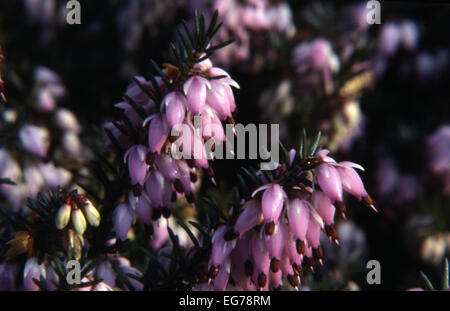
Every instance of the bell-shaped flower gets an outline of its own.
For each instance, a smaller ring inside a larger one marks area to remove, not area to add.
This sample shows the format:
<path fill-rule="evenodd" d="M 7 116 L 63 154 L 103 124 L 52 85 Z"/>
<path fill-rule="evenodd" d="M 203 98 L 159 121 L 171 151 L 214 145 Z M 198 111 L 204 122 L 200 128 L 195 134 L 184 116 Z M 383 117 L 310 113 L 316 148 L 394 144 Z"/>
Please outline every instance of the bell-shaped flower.
<path fill-rule="evenodd" d="M 257 225 L 261 222 L 262 213 L 261 206 L 260 202 L 254 200 L 250 200 L 245 203 L 242 211 L 236 221 L 234 227 L 235 231 L 241 235 L 245 233 Z"/>
<path fill-rule="evenodd" d="M 339 173 L 336 168 L 332 164 L 324 163 L 320 165 L 315 169 L 315 177 L 317 182 L 321 188 L 324 193 L 333 201 L 342 201 L 342 184 Z"/>
<path fill-rule="evenodd" d="M 282 187 L 278 184 L 274 183 L 264 191 L 262 198 L 262 211 L 264 218 L 264 222 L 267 223 L 272 222 L 276 222 L 278 219 L 282 210 L 284 202 L 286 195 Z"/>
<path fill-rule="evenodd" d="M 211 89 L 211 85 L 209 81 L 203 77 L 197 76 L 193 76 L 186 81 L 183 86 L 183 90 L 185 95 L 186 95 L 188 108 L 195 114 L 200 114 L 205 106 L 207 94 L 207 89 Z"/>
<path fill-rule="evenodd" d="M 134 213 L 130 206 L 125 203 L 120 203 L 115 209 L 113 213 L 113 221 L 115 230 L 117 236 L 120 240 L 125 241 L 127 237 L 128 231 L 130 230 L 131 226 L 134 221 Z"/>
<path fill-rule="evenodd" d="M 289 203 L 287 209 L 287 214 L 289 222 L 289 227 L 295 239 L 299 239 L 304 242 L 307 233 L 310 215 L 310 206 L 311 206 L 309 202 L 302 199 L 296 198 Z"/>
<path fill-rule="evenodd" d="M 347 192 L 351 194 L 360 200 L 364 197 L 368 196 L 362 181 L 358 173 L 354 169 L 354 167 L 362 169 L 362 167 L 356 164 L 351 162 L 343 161 L 344 162 L 339 162 L 339 166 L 336 167 L 340 176 L 341 181 L 343 189 Z"/>
<path fill-rule="evenodd" d="M 186 97 L 182 93 L 178 92 L 169 92 L 162 100 L 161 109 L 165 108 L 165 115 L 168 124 L 171 129 L 174 126 L 182 123 L 184 119 L 186 111 Z"/>
<path fill-rule="evenodd" d="M 148 166 L 146 162 L 147 150 L 146 146 L 140 145 L 135 145 L 130 148 L 126 153 L 123 160 L 128 161 L 128 170 L 130 177 L 132 186 L 138 184 L 143 185 L 148 171 Z"/>
<path fill-rule="evenodd" d="M 19 133 L 19 137 L 22 144 L 25 149 L 29 152 L 34 155 L 42 158 L 46 157 L 50 142 L 49 139 L 50 139 L 48 130 L 42 127 L 37 126 L 33 125 L 25 125 L 20 129 Z"/>
<path fill-rule="evenodd" d="M 151 115 L 151 121 L 149 127 L 148 133 L 148 137 L 149 151 L 152 152 L 160 153 L 163 146 L 168 136 L 169 132 L 169 127 L 166 118 L 161 114 Z M 145 122 L 148 120 L 144 121 Z"/>

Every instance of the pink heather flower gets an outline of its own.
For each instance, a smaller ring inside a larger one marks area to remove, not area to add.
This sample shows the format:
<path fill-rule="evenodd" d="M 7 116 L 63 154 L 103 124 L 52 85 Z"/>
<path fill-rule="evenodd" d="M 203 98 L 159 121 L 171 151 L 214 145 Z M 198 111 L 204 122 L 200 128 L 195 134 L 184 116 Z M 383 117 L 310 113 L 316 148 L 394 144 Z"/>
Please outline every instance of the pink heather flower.
<path fill-rule="evenodd" d="M 39 288 L 33 280 L 33 279 L 40 280 L 41 276 L 44 277 L 46 276 L 46 273 L 44 264 L 39 264 L 36 258 L 29 258 L 26 262 L 24 267 L 23 276 L 23 284 L 24 290 L 29 291 L 37 291 L 40 289 Z"/>
<path fill-rule="evenodd" d="M 223 291 L 225 290 L 229 280 L 231 263 L 230 264 L 230 259 L 227 259 L 223 265 L 223 266 L 219 271 L 213 282 L 214 286 L 214 290 L 219 291 Z"/>
<path fill-rule="evenodd" d="M 314 191 L 311 199 L 313 203 L 312 203 L 314 207 L 315 208 L 325 224 L 326 225 L 330 225 L 334 223 L 335 210 L 335 206 L 332 203 L 329 197 L 324 194 L 323 192 L 319 191 Z"/>
<path fill-rule="evenodd" d="M 165 179 L 162 173 L 158 170 L 152 170 L 149 174 L 148 178 L 145 184 L 145 190 L 148 197 L 150 201 L 152 206 L 156 208 L 164 206 L 163 199 L 164 190 L 167 188 L 171 189 L 171 185 L 168 180 Z"/>
<path fill-rule="evenodd" d="M 202 111 L 206 103 L 207 89 L 211 89 L 211 85 L 209 81 L 203 77 L 197 76 L 193 76 L 186 81 L 183 86 L 183 91 L 187 98 L 187 105 L 190 110 L 195 114 L 200 114 Z"/>
<path fill-rule="evenodd" d="M 301 199 L 297 198 L 288 203 L 287 214 L 289 221 L 289 226 L 292 233 L 295 239 L 299 239 L 303 241 L 305 240 L 309 221 L 311 205 L 308 201 Z"/>
<path fill-rule="evenodd" d="M 41 158 L 45 158 L 47 156 L 47 152 L 49 147 L 49 135 L 48 130 L 42 127 L 37 126 L 33 125 L 25 125 L 20 129 L 19 133 L 19 137 L 23 146 L 27 151 L 36 156 Z"/>
<path fill-rule="evenodd" d="M 98 279 L 102 279 L 104 283 L 108 284 L 110 286 L 114 287 L 115 285 L 115 277 L 116 277 L 115 273 L 111 264 L 108 260 L 104 260 L 99 263 L 95 269 L 95 278 Z"/>
<path fill-rule="evenodd" d="M 128 161 L 128 169 L 132 185 L 138 184 L 142 186 L 144 183 L 148 170 L 148 166 L 146 162 L 147 150 L 146 146 L 140 145 L 135 145 L 129 149 L 126 153 L 124 157 L 124 161 Z"/>
<path fill-rule="evenodd" d="M 251 248 L 251 252 L 253 261 L 255 265 L 253 274 L 254 278 L 252 279 L 257 280 L 257 284 L 259 288 L 264 288 L 267 284 L 267 277 L 269 273 L 270 263 L 269 253 L 265 241 L 264 237 L 256 232 L 253 232 L 250 244 Z"/>
<path fill-rule="evenodd" d="M 309 246 L 310 246 L 315 249 L 319 248 L 320 242 L 320 238 L 321 224 L 317 217 L 314 216 L 314 213 L 310 213 L 310 219 L 308 225 L 308 229 L 306 234 L 306 238 Z"/>
<path fill-rule="evenodd" d="M 208 105 L 216 111 L 218 115 L 221 119 L 226 119 L 227 117 L 231 117 L 231 108 L 234 103 L 234 97 L 231 90 L 230 86 L 227 85 L 219 80 L 210 80 L 211 88 L 207 93 L 207 101 Z"/>
<path fill-rule="evenodd" d="M 419 38 L 419 30 L 417 24 L 411 21 L 405 21 L 400 25 L 401 33 L 401 42 L 404 48 L 407 50 L 412 52 L 412 51 L 416 50 L 418 44 Z"/>
<path fill-rule="evenodd" d="M 164 176 L 165 177 L 170 180 L 174 180 L 178 175 L 178 167 L 175 159 L 168 155 L 161 155 L 155 158 L 155 165 L 157 168 Z"/>
<path fill-rule="evenodd" d="M 169 129 L 168 124 L 165 117 L 161 114 L 155 114 L 151 120 L 149 126 L 148 137 L 149 151 L 152 152 L 160 153 L 163 146 L 169 134 Z"/>
<path fill-rule="evenodd" d="M 45 112 L 49 112 L 53 111 L 56 107 L 56 101 L 50 89 L 48 88 L 43 88 L 38 91 L 37 98 L 37 106 L 40 111 Z"/>
<path fill-rule="evenodd" d="M 392 22 L 387 23 L 383 24 L 380 35 L 378 45 L 378 49 L 382 55 L 387 56 L 391 56 L 396 53 L 401 39 L 401 31 L 398 25 Z"/>
<path fill-rule="evenodd" d="M 137 103 L 142 103 L 140 104 L 147 102 L 149 99 L 148 95 L 146 94 L 136 82 L 132 82 L 128 87 L 126 91 L 126 95 L 130 97 L 133 101 Z M 140 76 L 136 76 L 135 78 L 140 82 L 142 86 L 149 88 L 150 88 L 151 84 L 144 77 Z"/>
<path fill-rule="evenodd" d="M 261 222 L 262 213 L 261 206 L 260 202 L 255 200 L 251 200 L 246 202 L 243 207 L 243 210 L 236 221 L 234 227 L 235 231 L 241 235 L 245 233 Z"/>
<path fill-rule="evenodd" d="M 362 167 L 354 163 L 345 161 L 337 163 L 340 165 L 335 169 L 337 169 L 341 180 L 343 189 L 347 192 L 351 194 L 360 200 L 364 197 L 367 197 L 368 195 L 360 178 L 358 174 L 352 167 L 356 167 L 362 170 Z"/>
<path fill-rule="evenodd" d="M 115 209 L 113 215 L 113 221 L 115 230 L 117 236 L 120 240 L 125 241 L 127 237 L 128 232 L 130 229 L 133 222 L 134 224 L 134 212 L 129 205 L 125 203 L 120 203 Z"/>
<path fill-rule="evenodd" d="M 61 130 L 66 131 L 72 132 L 78 134 L 81 132 L 81 127 L 76 117 L 70 110 L 63 108 L 58 108 L 55 113 L 54 117 L 57 125 Z"/>
<path fill-rule="evenodd" d="M 186 97 L 182 93 L 178 92 L 171 92 L 164 97 L 162 101 L 161 109 L 165 108 L 165 114 L 169 127 L 171 128 L 182 123 L 184 119 L 186 111 Z"/>
<path fill-rule="evenodd" d="M 282 187 L 276 183 L 273 184 L 264 191 L 262 198 L 262 211 L 264 218 L 264 223 L 268 223 L 277 221 L 281 212 L 284 202 L 286 195 Z"/>
<path fill-rule="evenodd" d="M 226 232 L 226 227 L 222 225 L 216 230 L 212 238 L 212 242 L 213 244 L 211 257 L 210 262 L 210 266 L 215 267 L 220 267 L 224 262 L 227 258 L 233 249 L 237 241 L 228 242 L 224 240 L 224 236 Z"/>
<path fill-rule="evenodd" d="M 342 185 L 341 180 L 339 174 L 337 170 L 332 164 L 325 163 L 318 166 L 315 170 L 315 177 L 318 183 L 322 190 L 331 200 L 342 201 Z"/>
<path fill-rule="evenodd" d="M 274 233 L 270 236 L 265 235 L 266 241 L 266 245 L 268 249 L 270 259 L 275 263 L 271 268 L 273 272 L 278 272 L 279 267 L 278 266 L 281 259 L 284 248 L 284 244 L 286 240 L 286 225 L 281 221 L 275 228 Z"/>
<path fill-rule="evenodd" d="M 201 116 L 202 120 L 202 134 L 204 139 L 209 139 L 213 137 L 215 138 L 215 143 L 220 143 L 226 140 L 226 135 L 222 124 L 216 113 L 209 106 L 205 106 Z"/>
<path fill-rule="evenodd" d="M 136 203 L 135 206 L 135 212 L 141 221 L 145 223 L 146 224 L 150 224 L 152 221 L 152 210 L 151 203 L 146 194 L 142 193 L 140 197 L 138 198 Z M 136 201 L 134 200 L 136 199 L 132 198 L 130 200 L 131 202 Z"/>

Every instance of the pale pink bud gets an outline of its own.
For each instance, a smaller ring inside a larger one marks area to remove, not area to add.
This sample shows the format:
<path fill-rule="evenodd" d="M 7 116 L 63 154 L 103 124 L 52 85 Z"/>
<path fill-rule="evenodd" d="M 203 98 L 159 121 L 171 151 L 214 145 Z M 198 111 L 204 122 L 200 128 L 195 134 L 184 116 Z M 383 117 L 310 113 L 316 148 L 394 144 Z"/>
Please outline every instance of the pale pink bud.
<path fill-rule="evenodd" d="M 248 231 L 260 223 L 262 214 L 261 205 L 258 201 L 254 200 L 250 200 L 245 203 L 243 207 L 243 210 L 237 219 L 234 228 L 241 236 Z"/>
<path fill-rule="evenodd" d="M 170 180 L 172 180 L 176 178 L 178 174 L 178 167 L 176 163 L 176 160 L 171 157 L 172 156 L 164 155 L 158 155 L 155 160 L 155 164 L 158 169 L 164 176 Z"/>
<path fill-rule="evenodd" d="M 217 275 L 214 279 L 213 282 L 214 286 L 214 290 L 219 291 L 223 291 L 225 290 L 228 283 L 230 273 L 231 265 L 230 259 L 227 259 L 220 269 Z"/>
<path fill-rule="evenodd" d="M 315 171 L 316 179 L 323 192 L 332 200 L 342 201 L 342 185 L 340 177 L 338 172 L 335 167 L 329 164 L 325 163 L 317 167 Z"/>
<path fill-rule="evenodd" d="M 321 218 L 322 218 L 325 225 L 330 225 L 334 223 L 335 207 L 332 203 L 328 196 L 327 196 L 322 192 L 317 190 L 313 192 L 311 201 L 313 202 L 313 205 L 316 209 Z"/>
<path fill-rule="evenodd" d="M 193 76 L 184 83 L 183 89 L 185 94 L 187 98 L 187 105 L 190 110 L 195 114 L 201 113 L 206 102 L 207 88 L 211 90 L 211 85 L 209 81 L 203 77 L 197 76 Z"/>
<path fill-rule="evenodd" d="M 311 213 L 306 236 L 307 241 L 309 246 L 313 248 L 317 248 L 320 244 L 320 234 L 321 226 L 316 217 L 313 216 L 313 213 Z"/>
<path fill-rule="evenodd" d="M 287 208 L 287 214 L 289 221 L 289 226 L 292 233 L 295 239 L 299 239 L 303 241 L 305 240 L 307 229 L 308 231 L 308 226 L 310 215 L 310 203 L 305 200 L 296 198 L 290 202 Z"/>
<path fill-rule="evenodd" d="M 163 195 L 163 190 L 167 182 L 164 177 L 159 170 L 152 170 L 150 173 L 148 178 L 145 184 L 145 190 L 148 197 L 153 207 L 159 207 L 163 206 L 163 201 L 162 203 Z"/>
<path fill-rule="evenodd" d="M 49 139 L 49 134 L 47 129 L 38 126 L 30 125 L 25 125 L 20 129 L 19 133 L 19 137 L 22 144 L 26 150 L 34 155 L 42 158 L 46 157 L 50 142 Z"/>
<path fill-rule="evenodd" d="M 130 230 L 134 217 L 134 213 L 131 209 L 129 205 L 124 203 L 120 203 L 115 209 L 113 215 L 113 219 L 115 231 L 117 236 L 120 240 L 125 241 L 127 237 L 128 231 Z"/>
<path fill-rule="evenodd" d="M 148 135 L 149 151 L 151 152 L 155 152 L 159 154 L 161 151 L 161 149 L 165 142 L 168 136 L 169 132 L 169 128 L 165 117 L 161 114 L 156 114 L 150 122 Z"/>
<path fill-rule="evenodd" d="M 221 119 L 226 119 L 227 117 L 231 117 L 231 108 L 230 110 L 231 104 L 230 100 L 232 97 L 234 102 L 234 98 L 232 95 L 230 98 L 228 91 L 230 91 L 230 87 L 223 83 L 218 80 L 213 80 L 209 83 L 211 84 L 211 89 L 207 93 L 207 101 L 208 105 L 212 107 L 217 113 Z"/>
<path fill-rule="evenodd" d="M 236 243 L 235 241 L 227 242 L 224 239 L 224 235 L 227 230 L 226 226 L 222 225 L 217 229 L 212 238 L 212 242 L 213 246 L 212 247 L 211 262 L 212 266 L 216 267 L 220 267 L 225 261 L 228 257 L 233 249 Z"/>
<path fill-rule="evenodd" d="M 337 168 L 342 184 L 343 189 L 347 192 L 351 194 L 360 200 L 363 197 L 367 197 L 368 195 L 360 178 L 358 174 L 352 167 L 355 167 L 354 163 L 343 161 L 345 162 L 339 162 L 339 166 Z M 361 167 L 357 164 L 356 167 Z"/>
<path fill-rule="evenodd" d="M 150 201 L 145 193 L 143 193 L 137 200 L 135 211 L 138 216 L 142 222 L 146 224 L 150 224 L 152 220 L 152 209 Z"/>
<path fill-rule="evenodd" d="M 128 162 L 128 170 L 130 177 L 132 186 L 138 184 L 143 185 L 145 180 L 146 175 L 148 170 L 148 166 L 146 162 L 147 148 L 142 145 L 135 145 L 130 148 L 126 153 L 124 157 Z"/>
<path fill-rule="evenodd" d="M 281 259 L 285 244 L 286 238 L 286 228 L 284 223 L 280 222 L 275 228 L 274 233 L 270 236 L 265 236 L 266 244 L 269 254 L 270 259 L 274 258 L 278 260 L 280 260 Z"/>
<path fill-rule="evenodd" d="M 272 184 L 271 186 L 264 191 L 262 198 L 262 210 L 264 218 L 265 224 L 273 221 L 277 221 L 282 210 L 282 209 L 286 195 L 283 189 L 280 185 L 276 184 Z"/>
<path fill-rule="evenodd" d="M 73 133 L 79 134 L 81 131 L 81 127 L 77 119 L 73 113 L 69 110 L 64 108 L 58 108 L 55 114 L 55 120 L 57 125 L 61 130 L 66 131 L 75 132 Z"/>
<path fill-rule="evenodd" d="M 26 262 L 24 267 L 23 276 L 23 284 L 24 290 L 29 291 L 37 291 L 40 289 L 39 288 L 33 280 L 33 279 L 40 280 L 41 276 L 45 278 L 46 274 L 45 268 L 43 264 L 39 264 L 36 258 L 29 258 Z"/>
<path fill-rule="evenodd" d="M 108 285 L 113 287 L 116 285 L 115 280 L 115 273 L 110 262 L 107 260 L 105 260 L 100 262 L 97 266 L 95 270 L 95 275 L 96 279 L 102 279 L 104 283 L 108 284 Z"/>
<path fill-rule="evenodd" d="M 182 93 L 178 92 L 169 92 L 162 100 L 162 105 L 165 109 L 165 114 L 169 127 L 171 128 L 174 126 L 182 123 L 184 119 L 186 110 L 186 97 Z"/>

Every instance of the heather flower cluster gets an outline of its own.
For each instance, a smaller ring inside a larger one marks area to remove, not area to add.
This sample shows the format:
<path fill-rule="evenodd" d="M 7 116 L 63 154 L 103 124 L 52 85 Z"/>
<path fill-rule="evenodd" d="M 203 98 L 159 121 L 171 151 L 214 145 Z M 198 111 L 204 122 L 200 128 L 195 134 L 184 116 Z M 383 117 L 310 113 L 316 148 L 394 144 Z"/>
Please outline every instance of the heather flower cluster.
<path fill-rule="evenodd" d="M 105 139 L 107 146 L 114 146 L 124 152 L 123 161 L 127 164 L 130 188 L 127 201 L 116 206 L 113 217 L 116 234 L 120 240 L 125 240 L 136 215 L 147 225 L 163 216 L 167 218 L 171 215 L 170 204 L 183 196 L 189 203 L 193 203 L 199 182 L 199 172 L 205 170 L 214 183 L 214 171 L 209 164 L 215 144 L 225 144 L 226 138 L 223 123 L 234 124 L 233 116 L 236 106 L 232 88 L 240 88 L 224 69 L 214 66 L 209 58 L 199 53 L 191 67 L 185 74 L 177 67 L 168 64 L 162 76 L 155 76 L 151 82 L 140 76 L 135 78 L 133 83 L 129 85 L 124 96 L 125 100 L 115 105 L 123 111 L 123 120 L 105 123 L 106 134 Z M 175 151 L 181 152 L 181 159 L 177 159 L 172 156 Z M 201 120 L 201 127 L 197 127 L 194 120 L 195 116 Z M 205 147 L 205 142 L 213 138 L 213 146 Z"/>
<path fill-rule="evenodd" d="M 308 158 L 299 163 L 296 169 L 286 170 L 286 166 L 280 166 L 273 181 L 267 181 L 253 192 L 251 200 L 243 202 L 236 217 L 231 220 L 228 225 L 221 225 L 215 230 L 212 240 L 213 245 L 209 266 L 210 277 L 216 290 L 226 290 L 231 278 L 234 289 L 257 290 L 280 289 L 285 277 L 294 288 L 298 289 L 303 275 L 303 266 L 309 267 L 312 271 L 315 260 L 322 264 L 323 251 L 320 241 L 321 232 L 325 232 L 331 242 L 339 243 L 337 232 L 334 227 L 334 220 L 336 211 L 344 219 L 346 209 L 343 197 L 345 191 L 376 211 L 371 198 L 367 193 L 356 169 L 363 170 L 360 165 L 347 161 L 337 162 L 328 155 L 329 150 L 323 149 L 316 156 Z M 291 166 L 299 155 L 293 150 L 289 153 Z M 309 170 L 313 170 L 312 176 Z"/>
<path fill-rule="evenodd" d="M 19 148 L 25 152 L 15 152 L 15 145 L 10 144 L 0 150 L 0 177 L 14 181 L 15 185 L 3 184 L 0 187 L 1 196 L 7 200 L 15 211 L 20 210 L 25 205 L 27 198 L 35 198 L 39 191 L 56 190 L 58 186 L 68 189 L 75 186 L 74 176 L 78 171 L 77 166 L 90 157 L 87 149 L 82 143 L 79 136 L 82 129 L 75 115 L 69 110 L 65 108 L 58 108 L 57 103 L 65 94 L 65 88 L 59 76 L 51 70 L 44 67 L 39 67 L 34 70 L 34 86 L 31 98 L 32 107 L 36 111 L 35 118 L 22 123 L 22 117 L 26 115 L 23 111 L 8 106 L 2 112 L 3 122 L 2 129 L 17 131 Z"/>
<path fill-rule="evenodd" d="M 245 0 L 113 0 L 81 1 L 81 24 L 68 27 L 66 1 L 46 0 L 6 0 L 0 11 L 0 38 L 7 59 L 0 53 L 0 290 L 100 291 L 283 290 L 363 290 L 375 288 L 366 278 L 368 260 L 379 260 L 383 273 L 381 289 L 421 286 L 413 279 L 419 267 L 437 281 L 439 265 L 447 272 L 450 240 L 447 200 L 450 190 L 448 105 L 441 104 L 448 97 L 449 45 L 437 31 L 446 27 L 445 10 L 431 14 L 428 8 L 403 11 L 384 5 L 381 24 L 367 23 L 367 1 L 351 4 L 329 1 Z M 433 284 L 423 272 L 424 285 L 433 290 Z M 270 153 L 265 130 L 270 123 Z M 443 276 L 442 289 L 448 289 L 448 275 Z M 309 138 L 306 133 L 319 133 Z"/>
<path fill-rule="evenodd" d="M 202 11 L 207 12 L 213 12 L 217 9 L 224 25 L 217 35 L 214 42 L 220 42 L 231 38 L 235 38 L 235 44 L 231 47 L 226 47 L 215 53 L 213 60 L 219 64 L 227 68 L 233 65 L 242 66 L 248 71 L 257 72 L 261 70 L 263 58 L 274 60 L 276 57 L 275 47 L 267 48 L 270 44 L 270 37 L 291 37 L 295 31 L 295 26 L 292 19 L 292 12 L 287 1 L 277 1 L 276 3 L 266 0 L 247 0 L 243 1 L 231 0 L 215 0 L 209 5 L 205 5 L 205 1 L 190 0 L 187 9 L 192 12 L 194 8 L 198 9 L 203 6 Z M 260 62 L 254 62 L 255 56 L 260 59 Z"/>

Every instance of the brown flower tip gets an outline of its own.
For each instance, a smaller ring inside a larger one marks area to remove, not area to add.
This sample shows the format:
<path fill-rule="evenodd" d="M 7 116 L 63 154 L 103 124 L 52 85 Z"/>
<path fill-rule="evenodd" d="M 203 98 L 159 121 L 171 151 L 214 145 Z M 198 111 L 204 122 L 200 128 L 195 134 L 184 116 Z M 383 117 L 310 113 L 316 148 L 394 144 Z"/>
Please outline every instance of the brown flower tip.
<path fill-rule="evenodd" d="M 269 236 L 274 234 L 275 228 L 275 224 L 272 220 L 272 222 L 266 223 L 264 227 L 265 233 L 265 234 Z"/>
<path fill-rule="evenodd" d="M 280 269 L 280 260 L 276 259 L 277 258 L 272 258 L 270 265 L 270 268 L 273 273 L 277 273 Z"/>

